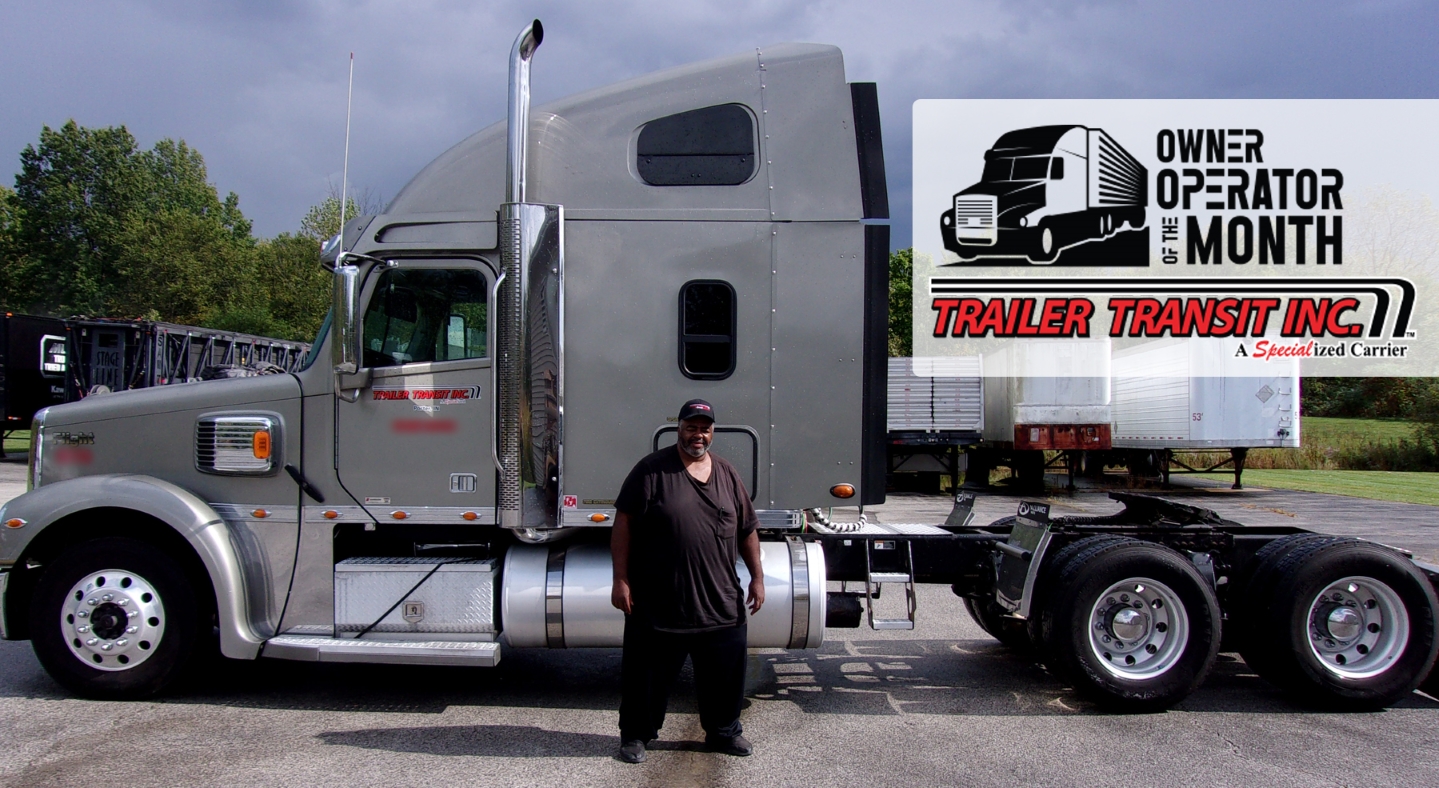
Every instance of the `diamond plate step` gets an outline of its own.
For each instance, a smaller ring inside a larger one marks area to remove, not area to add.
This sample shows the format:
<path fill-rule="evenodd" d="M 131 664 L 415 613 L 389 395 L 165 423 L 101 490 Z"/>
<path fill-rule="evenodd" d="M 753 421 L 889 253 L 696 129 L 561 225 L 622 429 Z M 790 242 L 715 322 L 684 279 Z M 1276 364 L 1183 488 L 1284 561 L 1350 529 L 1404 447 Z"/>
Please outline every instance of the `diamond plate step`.
<path fill-rule="evenodd" d="M 266 641 L 262 653 L 263 657 L 303 661 L 396 664 L 447 665 L 494 667 L 500 661 L 500 645 L 494 642 L 396 641 L 343 639 L 294 635 L 280 635 Z"/>

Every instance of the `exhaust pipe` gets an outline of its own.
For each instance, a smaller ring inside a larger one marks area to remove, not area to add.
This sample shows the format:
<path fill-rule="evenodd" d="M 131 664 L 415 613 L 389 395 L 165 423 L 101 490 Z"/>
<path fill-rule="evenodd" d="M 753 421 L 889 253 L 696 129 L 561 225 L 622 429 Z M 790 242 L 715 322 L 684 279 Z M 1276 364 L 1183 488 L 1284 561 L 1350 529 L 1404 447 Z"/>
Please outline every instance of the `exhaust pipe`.
<path fill-rule="evenodd" d="M 510 69 L 506 201 L 500 209 L 501 270 L 496 286 L 497 356 L 494 363 L 495 421 L 497 432 L 495 459 L 499 475 L 497 494 L 497 521 L 524 541 L 539 542 L 552 538 L 559 523 L 563 399 L 563 208 L 527 202 L 527 158 L 530 92 L 529 64 L 544 35 L 537 19 L 519 34 L 511 51 Z"/>

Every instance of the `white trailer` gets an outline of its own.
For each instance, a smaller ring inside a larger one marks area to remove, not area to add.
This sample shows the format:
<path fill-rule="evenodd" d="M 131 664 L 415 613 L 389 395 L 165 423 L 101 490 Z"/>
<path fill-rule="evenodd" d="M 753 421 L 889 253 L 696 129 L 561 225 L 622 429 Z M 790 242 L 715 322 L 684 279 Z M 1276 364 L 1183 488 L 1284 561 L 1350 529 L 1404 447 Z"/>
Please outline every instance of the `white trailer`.
<path fill-rule="evenodd" d="M 1262 362 L 1271 374 L 1256 375 L 1253 366 L 1227 360 L 1219 344 L 1165 340 L 1115 352 L 1113 361 L 1112 409 L 1115 426 L 1112 440 L 1114 448 L 1296 448 L 1300 446 L 1299 392 L 1299 364 L 1293 359 Z"/>
<path fill-rule="evenodd" d="M 1231 452 L 1237 489 L 1248 448 L 1296 448 L 1300 446 L 1299 367 L 1297 360 L 1256 361 L 1248 358 L 1232 358 L 1220 343 L 1167 339 L 1115 351 L 1113 361 L 1113 448 L 1164 453 L 1164 456 L 1130 457 L 1142 465 L 1154 467 L 1167 477 L 1167 468 L 1175 450 L 1214 450 Z"/>

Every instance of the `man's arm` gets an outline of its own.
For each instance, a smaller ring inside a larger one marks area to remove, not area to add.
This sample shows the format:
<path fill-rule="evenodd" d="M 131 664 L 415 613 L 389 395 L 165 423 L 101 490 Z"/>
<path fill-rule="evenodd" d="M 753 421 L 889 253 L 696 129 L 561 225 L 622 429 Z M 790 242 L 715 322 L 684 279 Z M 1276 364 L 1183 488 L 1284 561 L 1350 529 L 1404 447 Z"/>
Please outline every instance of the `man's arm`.
<path fill-rule="evenodd" d="M 738 546 L 740 555 L 751 575 L 747 600 L 751 614 L 757 613 L 762 607 L 765 597 L 764 579 L 761 558 L 760 542 L 757 531 L 750 531 L 740 542 Z"/>
<path fill-rule="evenodd" d="M 629 516 L 621 511 L 617 511 L 612 533 L 611 544 L 613 570 L 612 605 L 628 615 L 634 611 L 629 584 L 628 568 L 631 536 Z"/>

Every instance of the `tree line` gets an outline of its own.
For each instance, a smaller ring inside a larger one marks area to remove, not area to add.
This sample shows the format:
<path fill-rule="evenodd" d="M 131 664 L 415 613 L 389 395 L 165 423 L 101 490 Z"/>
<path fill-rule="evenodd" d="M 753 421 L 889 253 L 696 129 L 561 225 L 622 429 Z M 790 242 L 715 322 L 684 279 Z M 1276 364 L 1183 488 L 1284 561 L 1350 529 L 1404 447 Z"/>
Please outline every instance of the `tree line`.
<path fill-rule="evenodd" d="M 71 120 L 58 129 L 43 128 L 38 142 L 23 149 L 13 190 L 0 185 L 0 307 L 13 312 L 59 316 L 84 316 L 159 320 L 296 340 L 313 340 L 329 305 L 331 279 L 318 263 L 321 242 L 339 231 L 339 197 L 333 194 L 308 210 L 295 231 L 256 239 L 233 191 L 222 199 L 208 178 L 203 156 L 183 141 L 164 139 L 144 151 L 125 127 L 85 128 Z M 354 199 L 349 199 L 348 215 L 361 213 Z"/>

